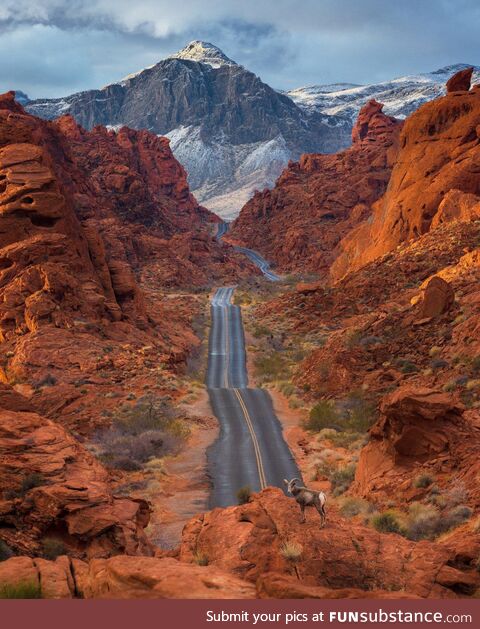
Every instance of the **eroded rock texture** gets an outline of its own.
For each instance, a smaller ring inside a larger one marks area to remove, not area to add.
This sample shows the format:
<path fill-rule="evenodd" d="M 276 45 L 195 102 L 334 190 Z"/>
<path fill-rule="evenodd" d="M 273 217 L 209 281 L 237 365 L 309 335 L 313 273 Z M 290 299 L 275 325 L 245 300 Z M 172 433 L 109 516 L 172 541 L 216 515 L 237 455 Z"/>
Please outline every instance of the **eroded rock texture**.
<path fill-rule="evenodd" d="M 370 215 L 372 205 L 386 190 L 396 150 L 397 139 L 402 123 L 382 113 L 382 105 L 372 100 L 361 109 L 352 133 L 352 145 L 349 149 L 332 155 L 316 154 L 304 154 L 298 162 L 291 163 L 278 179 L 274 188 L 257 193 L 244 207 L 233 225 L 230 235 L 232 239 L 259 251 L 278 266 L 281 271 L 306 271 L 326 273 L 335 255 L 337 244 L 344 234 Z"/>

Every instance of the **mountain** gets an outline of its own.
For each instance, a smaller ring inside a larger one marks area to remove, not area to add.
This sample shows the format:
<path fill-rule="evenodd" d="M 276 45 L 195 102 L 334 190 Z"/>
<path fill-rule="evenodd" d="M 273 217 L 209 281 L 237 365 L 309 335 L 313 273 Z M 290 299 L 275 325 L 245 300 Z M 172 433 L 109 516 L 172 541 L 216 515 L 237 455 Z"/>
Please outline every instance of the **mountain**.
<path fill-rule="evenodd" d="M 101 124 L 116 130 L 125 125 L 137 129 L 146 129 L 156 134 L 169 136 L 174 154 L 187 170 L 190 187 L 200 202 L 224 217 L 234 216 L 256 189 L 271 186 L 290 159 L 298 159 L 302 153 L 316 151 L 333 152 L 349 144 L 349 130 L 342 119 L 302 109 L 287 96 L 271 88 L 254 74 L 230 59 L 218 48 L 210 43 L 194 41 L 174 55 L 102 89 L 85 91 L 62 98 L 30 101 L 26 106 L 29 112 L 49 120 L 69 112 L 86 130 Z"/>
<path fill-rule="evenodd" d="M 333 116 L 340 116 L 349 120 L 352 127 L 361 107 L 372 98 L 384 104 L 384 113 L 400 118 L 405 118 L 422 104 L 444 94 L 446 80 L 451 76 L 461 70 L 470 67 L 474 67 L 472 82 L 476 83 L 480 82 L 480 67 L 467 64 L 456 64 L 444 67 L 432 72 L 405 76 L 381 83 L 365 85 L 357 85 L 345 83 L 305 86 L 282 93 L 286 94 L 300 107 L 309 112 L 317 112 Z"/>

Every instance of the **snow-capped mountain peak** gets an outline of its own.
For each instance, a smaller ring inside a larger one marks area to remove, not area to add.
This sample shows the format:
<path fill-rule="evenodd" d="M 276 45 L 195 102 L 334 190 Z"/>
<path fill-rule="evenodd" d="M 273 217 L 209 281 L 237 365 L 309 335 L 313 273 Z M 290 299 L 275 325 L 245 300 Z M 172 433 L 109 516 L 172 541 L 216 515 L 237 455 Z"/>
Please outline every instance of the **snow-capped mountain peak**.
<path fill-rule="evenodd" d="M 422 104 L 445 93 L 445 83 L 450 77 L 460 70 L 471 67 L 475 68 L 471 84 L 479 83 L 480 79 L 480 67 L 460 63 L 447 66 L 431 72 L 404 76 L 376 84 L 362 85 L 335 84 L 331 85 L 314 85 L 302 87 L 285 92 L 298 106 L 310 112 L 315 111 L 324 115 L 339 116 L 349 120 L 352 126 L 360 109 L 368 100 L 373 98 L 384 104 L 384 113 L 401 118 L 405 118 Z"/>
<path fill-rule="evenodd" d="M 207 64 L 215 68 L 217 68 L 223 65 L 237 65 L 234 61 L 228 58 L 221 49 L 211 43 L 198 40 L 194 40 L 188 44 L 180 51 L 170 56 L 170 58 L 185 59 Z"/>

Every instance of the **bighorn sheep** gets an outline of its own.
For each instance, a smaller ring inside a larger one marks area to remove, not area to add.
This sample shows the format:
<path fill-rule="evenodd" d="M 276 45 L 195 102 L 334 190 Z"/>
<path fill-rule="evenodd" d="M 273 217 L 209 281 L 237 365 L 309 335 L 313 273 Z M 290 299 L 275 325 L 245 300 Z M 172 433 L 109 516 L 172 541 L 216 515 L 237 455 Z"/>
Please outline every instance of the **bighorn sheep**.
<path fill-rule="evenodd" d="M 305 509 L 307 507 L 314 506 L 317 510 L 321 518 L 321 527 L 325 526 L 326 518 L 326 512 L 325 508 L 326 500 L 326 494 L 321 491 L 317 491 L 309 489 L 301 485 L 301 480 L 297 478 L 294 478 L 289 481 L 284 478 L 284 482 L 287 487 L 287 491 L 293 496 L 300 507 L 302 515 L 301 523 L 306 522 Z"/>

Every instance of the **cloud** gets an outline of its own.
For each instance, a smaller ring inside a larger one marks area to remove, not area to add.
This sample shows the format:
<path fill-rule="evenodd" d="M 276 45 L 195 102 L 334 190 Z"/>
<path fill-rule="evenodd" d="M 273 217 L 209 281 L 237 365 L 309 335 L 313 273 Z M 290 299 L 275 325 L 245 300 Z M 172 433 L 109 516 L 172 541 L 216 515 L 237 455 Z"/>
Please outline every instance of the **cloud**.
<path fill-rule="evenodd" d="M 205 39 L 219 45 L 227 55 L 251 69 L 275 87 L 293 87 L 299 84 L 336 81 L 369 82 L 409 73 L 430 70 L 450 63 L 461 62 L 480 63 L 477 26 L 480 21 L 480 6 L 476 0 L 404 0 L 400 2 L 380 0 L 278 0 L 150 0 L 40 0 L 3 0 L 0 10 L 0 50 L 9 61 L 0 68 L 0 82 L 3 89 L 19 88 L 34 96 L 60 95 L 91 87 L 99 87 L 156 61 L 182 47 L 192 39 Z"/>

